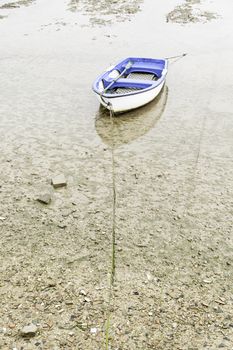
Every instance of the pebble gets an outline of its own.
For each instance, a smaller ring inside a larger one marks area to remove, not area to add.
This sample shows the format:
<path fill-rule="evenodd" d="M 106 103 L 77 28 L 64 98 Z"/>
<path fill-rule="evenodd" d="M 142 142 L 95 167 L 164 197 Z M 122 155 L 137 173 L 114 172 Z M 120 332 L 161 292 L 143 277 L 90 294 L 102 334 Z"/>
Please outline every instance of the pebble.
<path fill-rule="evenodd" d="M 88 293 L 84 290 L 80 290 L 79 293 L 81 295 L 86 296 L 87 294 Z"/>
<path fill-rule="evenodd" d="M 94 327 L 90 329 L 90 333 L 92 334 L 96 334 L 97 332 L 97 328 Z"/>
<path fill-rule="evenodd" d="M 143 248 L 148 246 L 148 243 L 146 242 L 139 242 L 135 244 L 137 247 Z"/>
<path fill-rule="evenodd" d="M 133 291 L 133 295 L 139 295 L 139 292 L 137 291 Z"/>
<path fill-rule="evenodd" d="M 64 229 L 68 226 L 65 224 L 61 223 L 57 225 L 59 226 L 58 227 L 62 229 Z"/>
<path fill-rule="evenodd" d="M 38 202 L 45 204 L 50 204 L 51 200 L 51 194 L 49 193 L 43 193 L 45 194 L 41 194 L 37 199 Z"/>
<path fill-rule="evenodd" d="M 153 277 L 149 272 L 147 273 L 146 274 L 148 281 L 152 281 L 153 279 Z"/>
<path fill-rule="evenodd" d="M 10 329 L 13 329 L 17 326 L 13 323 L 11 323 L 8 325 Z"/>
<path fill-rule="evenodd" d="M 36 335 L 37 330 L 37 326 L 33 325 L 35 324 L 30 324 L 30 325 L 23 327 L 20 332 L 23 337 L 32 337 Z"/>
<path fill-rule="evenodd" d="M 57 188 L 67 186 L 67 183 L 64 175 L 63 174 L 59 174 L 61 175 L 54 176 L 51 181 L 52 184 L 54 188 Z"/>
<path fill-rule="evenodd" d="M 206 307 L 210 307 L 209 306 L 206 302 L 202 302 L 202 305 Z"/>
<path fill-rule="evenodd" d="M 91 302 L 91 299 L 87 297 L 86 298 L 85 296 L 84 301 L 88 303 Z"/>
<path fill-rule="evenodd" d="M 76 211 L 75 209 L 65 209 L 67 210 L 63 210 L 62 215 L 63 217 L 67 217 Z"/>
<path fill-rule="evenodd" d="M 207 284 L 211 284 L 212 282 L 213 281 L 209 279 L 206 279 L 202 281 Z"/>
<path fill-rule="evenodd" d="M 47 288 L 57 287 L 55 286 L 57 285 L 56 281 L 50 280 L 52 281 L 49 281 L 46 287 Z"/>
<path fill-rule="evenodd" d="M 219 300 L 215 300 L 215 302 L 221 305 L 225 305 L 226 304 L 224 300 L 219 298 Z"/>

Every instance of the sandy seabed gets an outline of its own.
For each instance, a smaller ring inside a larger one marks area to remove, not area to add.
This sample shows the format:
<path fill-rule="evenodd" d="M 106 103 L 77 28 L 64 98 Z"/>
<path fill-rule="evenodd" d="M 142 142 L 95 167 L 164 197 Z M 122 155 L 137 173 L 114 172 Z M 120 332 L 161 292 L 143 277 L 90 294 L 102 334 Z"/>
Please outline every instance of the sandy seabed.
<path fill-rule="evenodd" d="M 63 0 L 11 1 L 0 0 L 0 37 L 1 42 L 0 65 L 0 195 L 1 201 L 0 224 L 0 350 L 56 349 L 101 350 L 170 350 L 233 349 L 233 249 L 232 226 L 233 202 L 233 136 L 232 99 L 233 83 L 232 18 L 233 5 L 226 0 L 220 1 L 162 1 L 159 8 L 154 0 L 136 1 L 67 1 Z M 189 55 L 179 60 L 171 60 L 166 85 L 159 97 L 149 105 L 115 118 L 113 126 L 107 112 L 101 108 L 91 91 L 92 81 L 109 65 L 127 56 L 164 57 L 185 53 Z M 60 173 L 66 178 L 66 186 L 54 189 L 50 180 Z M 44 193 L 51 197 L 51 204 L 42 204 L 36 200 Z M 116 192 L 115 208 L 113 198 L 113 184 Z M 24 331 L 28 324 L 32 332 Z"/>

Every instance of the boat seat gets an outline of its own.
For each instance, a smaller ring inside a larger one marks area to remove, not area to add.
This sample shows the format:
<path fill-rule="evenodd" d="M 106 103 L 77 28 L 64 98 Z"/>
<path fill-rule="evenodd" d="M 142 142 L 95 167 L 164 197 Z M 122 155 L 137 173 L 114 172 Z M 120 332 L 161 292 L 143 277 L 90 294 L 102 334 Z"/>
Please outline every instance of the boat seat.
<path fill-rule="evenodd" d="M 122 77 L 115 81 L 111 87 L 111 88 L 122 87 L 129 87 L 143 89 L 148 87 L 155 83 L 154 82 L 153 80 L 131 79 Z M 109 84 L 110 82 L 112 82 L 107 79 L 102 79 L 102 82 L 105 89 Z"/>
<path fill-rule="evenodd" d="M 133 65 L 129 68 L 128 72 L 142 72 L 155 74 L 158 76 L 160 76 L 162 71 L 164 68 L 164 63 L 162 62 L 148 62 L 145 61 L 141 62 L 133 62 Z"/>
<path fill-rule="evenodd" d="M 141 80 L 131 79 L 119 78 L 112 86 L 112 88 L 133 88 L 144 89 L 151 86 L 154 82 L 150 80 Z"/>
<path fill-rule="evenodd" d="M 158 80 L 159 78 L 156 74 L 152 73 L 142 72 L 138 72 L 134 71 L 130 73 L 124 78 L 128 79 L 145 80 Z"/>
<path fill-rule="evenodd" d="M 122 87 L 124 88 L 118 88 L 110 89 L 108 92 L 108 94 L 125 94 L 135 92 L 143 89 L 137 88 L 128 88 Z"/>

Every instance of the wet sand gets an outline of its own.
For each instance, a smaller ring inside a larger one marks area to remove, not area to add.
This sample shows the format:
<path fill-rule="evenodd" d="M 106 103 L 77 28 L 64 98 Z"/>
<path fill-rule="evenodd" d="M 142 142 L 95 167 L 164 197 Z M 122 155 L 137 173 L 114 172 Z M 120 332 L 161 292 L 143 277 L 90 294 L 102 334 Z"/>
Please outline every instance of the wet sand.
<path fill-rule="evenodd" d="M 0 0 L 0 31 L 1 44 L 0 65 L 0 192 L 1 198 L 0 235 L 0 349 L 74 349 L 85 350 L 108 349 L 116 350 L 141 349 L 172 350 L 232 348 L 233 338 L 233 256 L 232 252 L 233 174 L 233 124 L 232 111 L 233 65 L 231 4 L 226 0 L 220 3 L 205 1 L 162 1 L 158 9 L 153 0 L 117 2 L 100 1 L 97 8 L 92 1 L 68 2 L 61 0 L 37 0 L 27 5 L 15 1 L 16 6 L 1 7 L 12 2 Z M 185 58 L 170 63 L 166 86 L 159 98 L 147 106 L 115 119 L 112 130 L 107 114 L 99 105 L 90 89 L 93 79 L 108 66 L 125 56 L 165 57 L 183 53 L 189 53 Z M 113 286 L 111 280 L 113 265 L 113 172 L 115 183 L 116 195 L 114 243 L 115 270 Z M 51 185 L 51 178 L 57 174 L 65 174 L 67 186 L 55 190 Z M 37 328 L 36 334 L 29 338 L 22 337 L 21 329 L 32 322 Z M 52 200 L 49 205 L 44 205 L 35 200 L 44 192 L 51 192 Z M 207 12 L 215 15 L 205 17 Z"/>

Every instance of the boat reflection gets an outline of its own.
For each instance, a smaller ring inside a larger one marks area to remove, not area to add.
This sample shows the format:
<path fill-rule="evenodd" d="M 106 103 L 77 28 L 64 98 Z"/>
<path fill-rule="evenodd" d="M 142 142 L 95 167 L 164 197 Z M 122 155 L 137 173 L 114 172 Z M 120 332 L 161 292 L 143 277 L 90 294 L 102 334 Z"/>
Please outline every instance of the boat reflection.
<path fill-rule="evenodd" d="M 160 118 L 164 111 L 166 105 L 168 94 L 168 88 L 165 86 L 160 93 L 153 101 L 146 105 L 140 108 L 115 116 L 111 119 L 108 110 L 101 106 L 97 112 L 95 125 L 96 131 L 104 143 L 108 146 L 115 148 L 119 147 L 122 145 L 127 144 L 133 141 L 146 134 L 149 130 L 153 128 Z"/>

